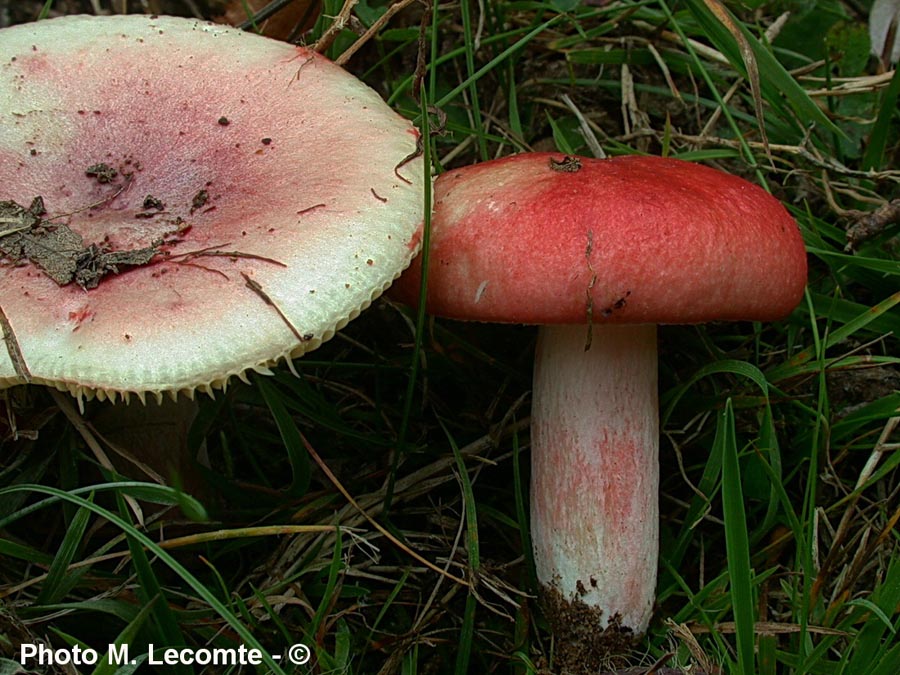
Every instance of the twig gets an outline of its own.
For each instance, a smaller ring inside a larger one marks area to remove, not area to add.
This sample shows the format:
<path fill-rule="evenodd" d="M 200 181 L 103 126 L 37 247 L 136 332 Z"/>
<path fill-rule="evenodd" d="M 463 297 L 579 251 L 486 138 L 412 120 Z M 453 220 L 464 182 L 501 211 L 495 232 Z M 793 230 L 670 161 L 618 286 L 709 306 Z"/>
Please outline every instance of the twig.
<path fill-rule="evenodd" d="M 563 94 L 560 98 L 575 116 L 578 122 L 582 135 L 595 158 L 602 159 L 606 159 L 606 154 L 602 148 L 593 130 L 584 115 L 567 94 Z"/>
<path fill-rule="evenodd" d="M 158 547 L 165 550 L 174 549 L 210 542 L 255 537 L 299 534 L 303 533 L 345 531 L 350 528 L 333 525 L 277 525 L 237 528 L 198 533 L 155 542 Z M 68 564 L 67 572 L 113 560 L 130 558 L 132 554 L 129 549 L 95 556 Z M 11 587 L 7 587 L 0 591 L 0 600 L 15 594 L 33 585 L 43 582 L 48 575 L 42 574 Z"/>
<path fill-rule="evenodd" d="M 834 86 L 812 90 L 807 90 L 807 95 L 811 97 L 838 96 L 847 96 L 875 92 L 881 89 L 888 87 L 893 77 L 893 70 L 882 74 L 849 78 L 843 81 L 838 78 L 833 78 L 831 82 L 841 82 Z M 804 81 L 824 81 L 823 78 L 813 77 L 803 77 Z"/>
<path fill-rule="evenodd" d="M 669 89 L 673 96 L 677 99 L 679 103 L 684 104 L 684 101 L 671 75 L 671 73 L 664 59 L 651 41 L 647 41 L 646 45 L 661 71 Z"/>
<path fill-rule="evenodd" d="M 803 627 L 795 623 L 773 622 L 765 622 L 759 621 L 754 623 L 754 635 L 779 635 L 800 633 L 804 630 L 810 633 L 815 634 L 838 636 L 850 636 L 846 631 L 823 626 L 808 625 Z M 694 635 L 716 632 L 724 634 L 733 634 L 736 630 L 735 622 L 717 622 L 711 627 L 699 624 L 691 624 L 690 629 Z"/>
<path fill-rule="evenodd" d="M 252 279 L 244 272 L 240 272 L 245 281 L 246 286 L 260 297 L 265 303 L 273 308 L 285 324 L 302 344 L 313 340 L 314 334 L 301 334 L 280 308 L 263 289 L 259 282 Z"/>
<path fill-rule="evenodd" d="M 421 19 L 419 29 L 419 34 L 417 40 L 417 49 L 416 68 L 414 74 L 411 90 L 412 94 L 417 103 L 420 99 L 421 87 L 427 71 L 428 61 L 428 39 L 427 39 L 429 28 L 432 22 L 434 0 L 423 0 L 425 7 Z"/>
<path fill-rule="evenodd" d="M 31 383 L 32 377 L 20 348 L 19 344 L 8 318 L 0 305 L 0 329 L 2 329 L 3 339 L 12 364 L 17 375 L 22 379 L 24 383 Z"/>
<path fill-rule="evenodd" d="M 167 256 L 162 262 L 172 261 L 182 257 L 186 262 L 197 257 L 217 257 L 244 258 L 263 261 L 277 265 L 281 267 L 287 267 L 287 264 L 272 258 L 250 253 L 239 251 L 224 251 L 220 250 L 220 246 L 226 246 L 230 243 L 226 243 L 221 245 L 216 245 L 196 250 Z"/>
<path fill-rule="evenodd" d="M 58 219 L 72 216 L 87 210 L 93 209 L 114 200 L 132 184 L 134 179 L 134 175 L 130 173 L 122 174 L 124 179 L 123 183 L 119 184 L 113 193 L 97 201 L 70 212 L 54 215 L 43 219 L 44 222 L 51 222 Z"/>
<path fill-rule="evenodd" d="M 849 529 L 852 518 L 856 513 L 856 506 L 862 494 L 862 489 L 871 477 L 882 457 L 887 451 L 887 442 L 900 423 L 900 415 L 888 419 L 866 463 L 861 471 L 854 488 L 854 492 L 849 501 L 844 507 L 842 518 L 832 539 L 830 550 L 820 567 L 819 572 L 811 588 L 811 606 L 817 599 L 826 578 L 837 559 L 838 554 L 843 550 L 843 545 Z"/>
<path fill-rule="evenodd" d="M 56 404 L 79 434 L 93 453 L 100 465 L 114 474 L 119 474 L 106 453 L 100 445 L 94 432 L 80 414 L 73 407 L 69 398 L 52 387 L 47 387 Z M 130 507 L 140 525 L 144 527 L 144 520 L 142 508 L 134 497 L 126 494 L 122 496 Z M 161 484 L 166 484 L 161 476 L 145 465 L 135 459 L 125 456 L 155 481 Z"/>
<path fill-rule="evenodd" d="M 900 222 L 900 199 L 895 199 L 872 212 L 851 211 L 847 214 L 856 218 L 857 222 L 847 230 L 847 238 L 848 242 L 845 247 L 845 251 L 854 251 L 864 242 L 880 234 L 888 225 Z"/>
<path fill-rule="evenodd" d="M 393 16 L 418 0 L 401 0 L 391 5 L 355 42 L 336 58 L 334 62 L 340 66 L 344 66 L 351 57 L 382 28 Z"/>
<path fill-rule="evenodd" d="M 312 50 L 321 54 L 328 49 L 341 31 L 345 28 L 350 19 L 350 15 L 358 0 L 345 0 L 343 7 L 332 23 L 326 31 L 312 46 Z"/>

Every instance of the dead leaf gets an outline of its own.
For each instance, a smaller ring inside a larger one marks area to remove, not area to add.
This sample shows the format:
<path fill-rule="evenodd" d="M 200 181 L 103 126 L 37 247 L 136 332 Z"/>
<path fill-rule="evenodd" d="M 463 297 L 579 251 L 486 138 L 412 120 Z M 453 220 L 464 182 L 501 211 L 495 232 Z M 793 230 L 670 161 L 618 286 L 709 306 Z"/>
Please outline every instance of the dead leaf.
<path fill-rule="evenodd" d="M 119 268 L 146 265 L 158 254 L 162 239 L 149 247 L 133 250 L 111 251 L 94 244 L 85 247 L 82 236 L 66 225 L 41 219 L 45 212 L 42 199 L 38 196 L 27 209 L 13 201 L 0 201 L 0 257 L 5 257 L 15 263 L 27 260 L 38 267 L 59 286 L 64 286 L 74 281 L 86 289 L 95 288 L 105 275 L 119 273 Z"/>

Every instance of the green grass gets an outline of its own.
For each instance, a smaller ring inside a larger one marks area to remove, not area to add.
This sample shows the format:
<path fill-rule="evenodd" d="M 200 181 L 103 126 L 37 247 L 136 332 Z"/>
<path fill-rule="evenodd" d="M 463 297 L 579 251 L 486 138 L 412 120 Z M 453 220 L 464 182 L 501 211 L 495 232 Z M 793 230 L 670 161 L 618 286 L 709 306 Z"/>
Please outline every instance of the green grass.
<path fill-rule="evenodd" d="M 662 534 L 657 604 L 650 630 L 629 662 L 699 670 L 714 665 L 727 675 L 896 675 L 900 670 L 900 472 L 900 313 L 900 247 L 896 222 L 849 253 L 844 234 L 854 211 L 870 211 L 898 195 L 898 76 L 842 96 L 838 88 L 876 73 L 876 60 L 865 58 L 865 2 L 729 4 L 734 31 L 718 21 L 706 1 L 650 0 L 587 4 L 563 0 L 439 4 L 421 30 L 421 4 L 398 14 L 347 64 L 423 130 L 434 172 L 532 148 L 591 154 L 567 94 L 609 155 L 639 152 L 703 161 L 762 184 L 792 209 L 808 246 L 810 265 L 808 295 L 785 321 L 661 328 Z M 311 666 L 268 661 L 260 673 L 553 673 L 553 641 L 535 600 L 535 576 L 528 543 L 528 412 L 534 328 L 433 321 L 383 299 L 316 352 L 296 363 L 300 379 L 284 369 L 201 402 L 190 443 L 211 458 L 197 499 L 134 475 L 125 479 L 99 464 L 52 398 L 38 389 L 15 388 L 2 394 L 0 408 L 22 433 L 16 440 L 0 425 L 0 672 L 22 642 L 41 638 L 56 647 L 127 645 L 138 655 L 148 646 L 257 646 L 269 656 L 305 642 L 314 652 Z M 643 124 L 626 130 L 622 107 L 622 70 L 629 68 Z M 369 27 L 389 4 L 367 0 L 354 12 Z M 411 91 L 418 45 L 426 49 L 420 100 Z M 326 30 L 341 4 L 330 0 L 309 42 Z M 345 29 L 328 51 L 336 59 L 355 37 Z M 764 35 L 778 14 L 793 11 L 778 37 Z M 103 664 L 81 669 L 101 675 L 129 672 Z M 330 476 L 310 457 L 309 447 L 330 468 Z M 51 14 L 62 3 L 31 3 Z"/>

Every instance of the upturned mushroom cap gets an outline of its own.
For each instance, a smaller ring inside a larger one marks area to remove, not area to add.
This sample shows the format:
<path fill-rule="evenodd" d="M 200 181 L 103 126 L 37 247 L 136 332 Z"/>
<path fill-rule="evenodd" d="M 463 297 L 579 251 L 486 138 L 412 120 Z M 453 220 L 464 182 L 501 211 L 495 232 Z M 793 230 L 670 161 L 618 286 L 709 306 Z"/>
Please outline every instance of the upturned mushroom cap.
<path fill-rule="evenodd" d="M 458 319 L 539 324 L 570 323 L 693 323 L 714 320 L 771 320 L 787 315 L 801 299 L 806 280 L 806 261 L 803 243 L 795 222 L 780 203 L 762 189 L 733 175 L 680 160 L 633 156 L 606 159 L 568 158 L 558 154 L 531 152 L 443 173 L 436 182 L 432 242 L 429 261 L 428 310 L 435 314 Z M 391 296 L 414 304 L 421 278 L 417 262 L 391 289 Z"/>
<path fill-rule="evenodd" d="M 0 201 L 7 202 L 0 236 L 0 299 L 8 348 L 0 350 L 0 386 L 29 381 L 52 385 L 80 396 L 208 391 L 239 375 L 315 349 L 372 302 L 408 264 L 418 248 L 422 218 L 422 162 L 414 158 L 418 132 L 364 84 L 316 53 L 230 28 L 185 19 L 133 15 L 109 17 L 69 17 L 13 27 L 0 32 Z M 26 234 L 51 233 L 53 256 L 22 252 L 32 244 L 45 248 L 46 239 L 26 241 L 12 254 L 12 233 L 29 218 L 10 215 L 11 202 L 25 210 L 39 196 L 46 210 L 37 226 L 25 227 Z M 80 283 L 53 281 L 47 269 L 64 276 L 77 268 Z"/>

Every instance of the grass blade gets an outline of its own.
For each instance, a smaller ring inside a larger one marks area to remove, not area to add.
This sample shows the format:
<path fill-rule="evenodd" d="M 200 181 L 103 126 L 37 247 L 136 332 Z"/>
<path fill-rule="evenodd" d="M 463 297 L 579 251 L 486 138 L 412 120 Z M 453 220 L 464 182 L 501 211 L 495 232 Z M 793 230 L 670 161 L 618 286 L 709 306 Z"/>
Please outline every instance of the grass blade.
<path fill-rule="evenodd" d="M 449 442 L 456 461 L 457 473 L 463 496 L 466 528 L 466 547 L 469 565 L 468 578 L 477 580 L 480 567 L 480 550 L 476 504 L 471 482 L 464 460 L 458 446 L 446 427 L 441 423 Z M 473 584 L 468 591 L 459 640 L 455 669 L 456 675 L 467 675 L 472 652 L 477 604 Z"/>
<path fill-rule="evenodd" d="M 42 588 L 35 601 L 36 604 L 46 604 L 56 602 L 66 595 L 76 583 L 85 570 L 81 569 L 74 573 L 69 571 L 69 566 L 80 548 L 89 520 L 90 512 L 82 507 L 76 513 L 53 560 Z"/>
<path fill-rule="evenodd" d="M 729 582 L 735 626 L 738 674 L 743 675 L 754 675 L 754 607 L 750 551 L 737 445 L 735 434 L 735 422 L 730 398 L 720 418 L 714 443 L 714 451 L 722 456 L 722 495 Z"/>
<path fill-rule="evenodd" d="M 775 108 L 782 108 L 785 99 L 798 120 L 802 120 L 806 123 L 814 123 L 816 127 L 843 136 L 843 131 L 835 125 L 767 48 L 762 45 L 741 23 L 731 16 L 732 20 L 742 31 L 755 56 L 759 71 L 762 93 L 767 102 Z M 726 56 L 733 67 L 746 78 L 747 73 L 737 41 L 724 25 L 715 17 L 702 0 L 685 0 L 685 4 L 716 48 Z"/>
<path fill-rule="evenodd" d="M 0 496 L 19 491 L 32 492 L 51 496 L 55 501 L 62 500 L 84 508 L 105 519 L 115 526 L 142 547 L 151 551 L 157 559 L 168 567 L 183 580 L 197 595 L 203 601 L 225 621 L 247 647 L 259 649 L 264 663 L 272 674 L 285 675 L 284 671 L 242 622 L 237 619 L 209 589 L 170 554 L 161 548 L 146 535 L 120 516 L 104 508 L 73 494 L 47 486 L 34 484 L 23 484 L 0 489 Z M 98 489 L 99 485 L 82 489 L 86 491 Z M 171 644 L 180 644 L 182 640 L 176 639 Z M 42 500 L 43 505 L 49 504 L 51 500 Z M 150 578 L 155 585 L 155 577 L 151 573 Z M 139 546 L 140 554 L 145 555 Z"/>
<path fill-rule="evenodd" d="M 895 67 L 889 86 L 883 93 L 879 101 L 877 118 L 871 130 L 862 163 L 863 169 L 883 169 L 885 151 L 888 145 L 892 118 L 897 114 L 898 99 L 900 95 L 900 67 Z"/>
<path fill-rule="evenodd" d="M 311 478 L 311 472 L 310 461 L 296 424 L 288 412 L 277 389 L 262 377 L 256 378 L 257 386 L 275 422 L 287 452 L 293 475 L 289 493 L 293 496 L 301 496 L 307 492 Z"/>
<path fill-rule="evenodd" d="M 900 292 L 898 292 L 870 308 L 840 300 L 834 299 L 835 308 L 847 306 L 848 310 L 856 309 L 855 315 L 844 318 L 843 314 L 838 318 L 836 309 L 822 312 L 828 316 L 833 317 L 844 325 L 828 333 L 822 351 L 845 340 L 859 331 L 873 324 L 880 330 L 891 326 L 883 326 L 877 322 L 885 320 L 897 321 L 898 317 L 888 312 L 900 302 Z M 772 369 L 767 373 L 767 377 L 773 381 L 781 380 L 791 375 L 793 369 L 811 360 L 818 352 L 820 348 L 816 345 L 812 345 L 796 354 L 783 364 Z M 826 300 L 823 296 L 819 296 L 819 304 L 824 304 Z M 814 294 L 811 298 L 815 304 L 817 299 Z"/>
<path fill-rule="evenodd" d="M 120 655 L 123 646 L 129 646 L 135 642 L 140 630 L 151 615 L 155 604 L 151 602 L 144 605 L 134 619 L 127 624 L 110 646 L 109 650 L 102 660 L 93 671 L 91 675 L 117 675 L 122 672 L 122 668 L 117 668 L 111 659 L 113 650 Z"/>
<path fill-rule="evenodd" d="M 176 647 L 188 644 L 185 640 L 173 611 L 166 600 L 162 589 L 149 561 L 146 551 L 141 542 L 133 537 L 128 537 L 127 542 L 131 555 L 131 561 L 138 582 L 136 592 L 143 605 L 152 605 L 153 625 L 156 639 L 155 643 L 167 647 Z M 122 523 L 134 530 L 134 525 L 126 521 L 129 511 L 122 493 L 118 491 L 115 496 Z M 174 672 L 186 675 L 190 675 L 190 668 L 183 664 L 177 664 L 172 666 Z"/>

